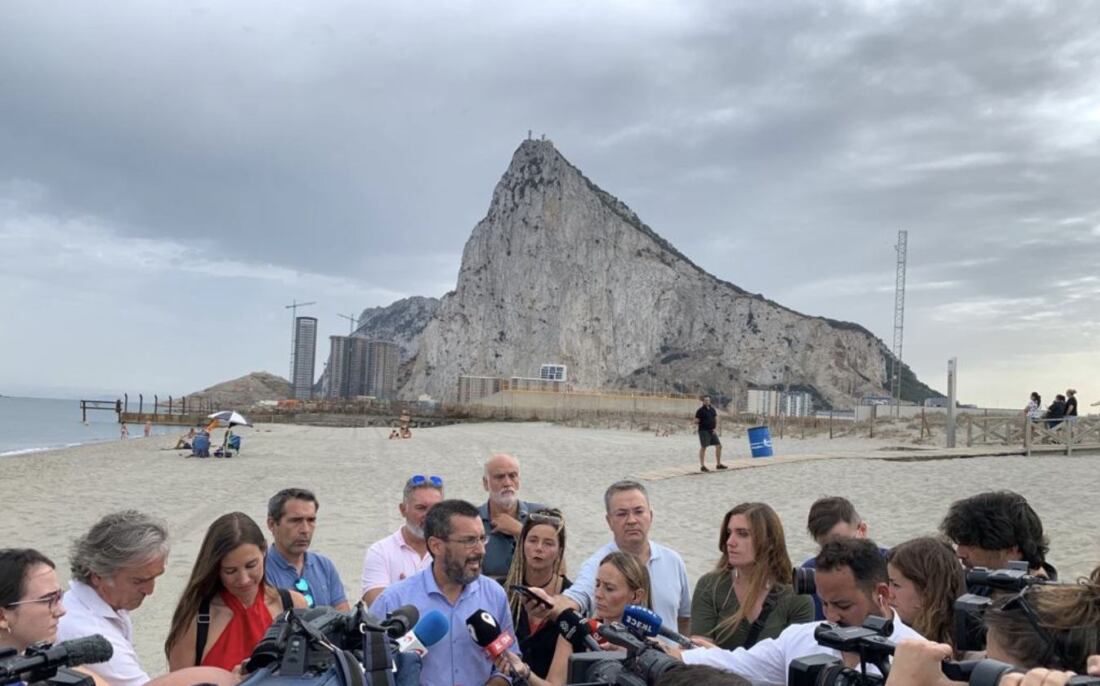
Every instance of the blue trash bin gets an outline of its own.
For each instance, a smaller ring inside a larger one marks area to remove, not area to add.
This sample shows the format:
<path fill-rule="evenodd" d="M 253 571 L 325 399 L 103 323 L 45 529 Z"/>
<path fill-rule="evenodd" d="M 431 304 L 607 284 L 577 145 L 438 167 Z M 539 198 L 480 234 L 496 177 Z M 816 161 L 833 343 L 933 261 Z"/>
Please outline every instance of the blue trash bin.
<path fill-rule="evenodd" d="M 772 442 L 770 436 L 770 432 L 767 426 L 750 427 L 747 431 L 751 454 L 753 458 L 760 458 L 773 456 Z"/>

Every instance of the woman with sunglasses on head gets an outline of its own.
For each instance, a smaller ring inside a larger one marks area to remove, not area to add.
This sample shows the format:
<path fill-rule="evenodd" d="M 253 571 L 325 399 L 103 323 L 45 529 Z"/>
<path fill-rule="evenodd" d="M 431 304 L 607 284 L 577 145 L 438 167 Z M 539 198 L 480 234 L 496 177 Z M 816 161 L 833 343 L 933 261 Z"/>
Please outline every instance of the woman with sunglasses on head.
<path fill-rule="evenodd" d="M 620 622 L 627 605 L 649 606 L 652 593 L 647 567 L 633 555 L 617 550 L 603 558 L 597 570 L 594 596 L 595 604 L 595 619 L 600 623 Z M 545 679 L 541 678 L 514 653 L 504 652 L 497 660 L 497 668 L 524 678 L 533 686 L 562 686 L 567 682 L 569 657 L 574 653 L 573 644 L 559 636 L 557 640 L 551 664 Z M 551 598 L 541 589 L 535 588 L 532 592 L 547 601 Z"/>
<path fill-rule="evenodd" d="M 812 599 L 808 596 L 795 594 L 791 586 L 792 566 L 787 552 L 782 524 L 774 509 L 763 503 L 740 503 L 725 514 L 720 531 L 718 548 L 721 554 L 713 570 L 700 578 L 694 590 L 692 602 L 692 635 L 724 649 L 749 648 L 762 638 L 776 638 L 788 625 L 813 621 L 814 614 Z"/>
<path fill-rule="evenodd" d="M 175 610 L 165 648 L 171 671 L 198 665 L 212 666 L 232 670 L 248 657 L 275 617 L 291 607 L 308 607 L 307 600 L 297 592 L 271 587 L 264 582 L 264 559 L 267 543 L 258 525 L 246 514 L 235 512 L 220 517 L 211 524 L 202 543 L 189 580 Z"/>
<path fill-rule="evenodd" d="M 931 537 L 921 537 L 899 544 L 887 553 L 887 563 L 891 605 L 904 623 L 910 626 L 926 639 L 954 647 L 954 605 L 957 598 L 966 593 L 965 574 L 953 548 L 947 542 Z"/>
<path fill-rule="evenodd" d="M 550 669 L 559 636 L 555 623 L 549 616 L 549 608 L 535 596 L 517 591 L 517 586 L 540 589 L 550 596 L 555 596 L 571 586 L 571 581 L 564 575 L 566 535 L 564 523 L 560 510 L 554 509 L 541 509 L 529 513 L 523 525 L 505 584 L 518 642 L 523 658 L 535 675 L 545 678 Z"/>

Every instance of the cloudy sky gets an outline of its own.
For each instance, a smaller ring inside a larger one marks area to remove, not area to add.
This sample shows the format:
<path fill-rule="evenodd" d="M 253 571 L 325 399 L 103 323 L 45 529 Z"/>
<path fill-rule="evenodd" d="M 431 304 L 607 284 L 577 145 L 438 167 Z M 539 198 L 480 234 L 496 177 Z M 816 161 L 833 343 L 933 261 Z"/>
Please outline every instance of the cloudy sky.
<path fill-rule="evenodd" d="M 896 234 L 910 231 L 905 358 L 926 382 L 943 389 L 947 358 L 958 356 L 963 401 L 1022 408 L 1031 389 L 1047 397 L 1075 385 L 1086 404 L 1100 397 L 1100 5 L 1094 2 L 630 2 L 125 2 L 80 3 L 7 0 L 0 13 L 0 393 L 73 396 L 87 393 L 180 394 L 255 370 L 288 372 L 292 300 L 315 301 L 322 336 L 348 331 L 344 314 L 411 295 L 440 295 L 453 288 L 464 241 L 488 207 L 491 191 L 528 129 L 551 138 L 566 157 L 700 265 L 720 277 L 806 313 L 860 322 L 889 343 L 892 339 Z"/>

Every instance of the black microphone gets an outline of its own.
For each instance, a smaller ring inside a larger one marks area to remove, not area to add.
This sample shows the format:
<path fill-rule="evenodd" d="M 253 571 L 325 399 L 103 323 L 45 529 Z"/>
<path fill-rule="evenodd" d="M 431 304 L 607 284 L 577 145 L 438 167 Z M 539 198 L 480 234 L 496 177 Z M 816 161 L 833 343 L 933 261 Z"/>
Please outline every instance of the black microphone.
<path fill-rule="evenodd" d="M 565 609 L 557 617 L 557 627 L 560 634 L 573 645 L 575 651 L 579 652 L 587 649 L 593 651 L 601 650 L 599 644 L 591 634 L 590 626 L 572 609 Z"/>
<path fill-rule="evenodd" d="M 489 659 L 494 660 L 514 643 L 514 639 L 510 633 L 502 632 L 499 623 L 489 612 L 479 609 L 469 616 L 466 621 L 468 631 L 475 642 L 484 649 L 486 655 Z"/>
<path fill-rule="evenodd" d="M 6 683 L 14 677 L 26 673 L 33 674 L 28 683 L 43 680 L 60 668 L 108 661 L 113 655 L 113 647 L 107 639 L 100 635 L 95 634 L 89 636 L 62 642 L 53 645 L 41 643 L 28 647 L 23 655 L 0 661 L 0 683 Z"/>
<path fill-rule="evenodd" d="M 404 605 L 389 613 L 380 625 L 385 628 L 388 635 L 392 638 L 399 638 L 407 634 L 416 626 L 420 619 L 420 614 L 418 609 L 412 605 Z"/>

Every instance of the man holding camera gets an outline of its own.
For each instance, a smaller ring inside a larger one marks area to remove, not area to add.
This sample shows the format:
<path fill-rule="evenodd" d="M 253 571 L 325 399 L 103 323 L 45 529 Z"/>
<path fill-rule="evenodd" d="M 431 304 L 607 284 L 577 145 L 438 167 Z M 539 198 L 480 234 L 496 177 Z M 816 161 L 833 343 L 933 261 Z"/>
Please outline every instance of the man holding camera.
<path fill-rule="evenodd" d="M 470 503 L 459 500 L 443 500 L 429 510 L 424 524 L 425 536 L 432 559 L 430 567 L 385 589 L 370 607 L 370 613 L 382 618 L 402 605 L 412 604 L 423 616 L 435 609 L 451 620 L 451 628 L 447 635 L 432 647 L 423 660 L 421 684 L 439 684 L 508 686 L 508 680 L 496 670 L 481 648 L 471 638 L 465 625 L 465 620 L 479 610 L 491 614 L 499 624 L 501 633 L 515 634 L 505 591 L 498 583 L 482 575 L 482 561 L 485 555 L 486 537 L 478 509 Z M 518 646 L 514 643 L 507 649 L 518 654 Z"/>
<path fill-rule="evenodd" d="M 1031 575 L 1057 580 L 1057 570 L 1045 560 L 1045 556 L 1049 548 L 1041 520 L 1023 496 L 1009 490 L 983 493 L 956 501 L 951 506 L 940 527 L 942 532 L 955 544 L 957 556 L 967 569 L 982 567 L 993 570 L 1006 568 L 1011 561 L 1026 561 Z M 980 593 L 984 590 L 971 588 L 969 592 Z"/>
<path fill-rule="evenodd" d="M 828 621 L 841 627 L 860 627 L 871 615 L 892 620 L 892 630 L 886 638 L 895 642 L 905 638 L 919 638 L 918 634 L 902 622 L 889 606 L 889 590 L 886 563 L 876 545 L 868 539 L 843 538 L 827 542 L 815 559 L 817 592 Z M 705 664 L 738 674 L 755 682 L 786 683 L 791 662 L 821 653 L 841 658 L 847 667 L 859 669 L 859 655 L 851 653 L 844 653 L 818 643 L 814 633 L 819 625 L 815 623 L 792 624 L 776 638 L 762 640 L 749 649 L 739 648 L 731 652 L 718 648 L 700 648 L 681 652 L 675 648 L 665 648 L 670 654 L 677 655 L 687 664 Z M 868 664 L 868 671 L 876 669 Z"/>

